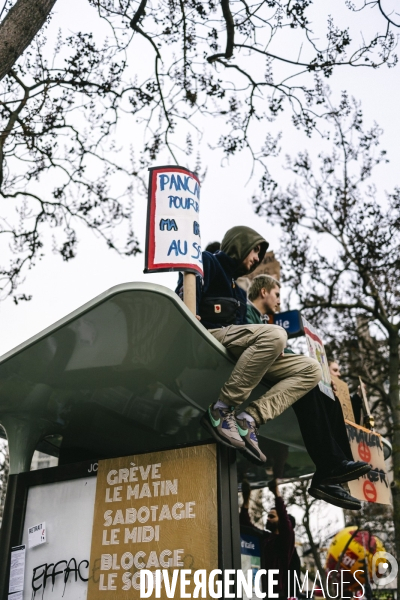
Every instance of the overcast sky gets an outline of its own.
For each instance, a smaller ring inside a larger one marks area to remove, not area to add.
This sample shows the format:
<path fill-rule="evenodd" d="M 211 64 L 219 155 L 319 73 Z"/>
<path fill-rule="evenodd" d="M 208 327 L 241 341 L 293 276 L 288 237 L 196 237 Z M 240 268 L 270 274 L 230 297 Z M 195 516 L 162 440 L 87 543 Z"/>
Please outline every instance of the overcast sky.
<path fill-rule="evenodd" d="M 15 306 L 11 298 L 0 304 L 0 355 L 17 345 L 107 289 L 122 282 L 133 281 L 153 282 L 173 288 L 177 278 L 175 274 L 143 275 L 144 260 L 143 255 L 124 259 L 106 248 L 103 242 L 91 233 L 82 229 L 79 233 L 80 241 L 78 256 L 68 264 L 49 252 L 34 269 L 27 273 L 26 279 L 19 291 L 34 295 L 32 301 Z M 268 219 L 261 219 L 254 214 L 249 200 L 257 185 L 256 181 L 248 183 L 251 162 L 243 155 L 232 159 L 229 164 L 221 165 L 220 157 L 203 143 L 202 148 L 202 159 L 208 170 L 201 194 L 201 223 L 203 248 L 209 241 L 220 240 L 227 229 L 238 224 L 250 226 L 260 231 L 279 256 L 279 232 L 268 223 Z M 400 132 L 399 101 L 400 82 L 399 67 L 389 69 L 385 66 L 375 71 L 368 69 L 341 69 L 331 78 L 330 85 L 337 95 L 345 89 L 362 101 L 366 122 L 376 121 L 384 128 L 383 147 L 387 149 L 391 163 L 380 168 L 375 181 L 378 187 L 390 190 L 397 182 Z M 96 18 L 83 0 L 58 0 L 48 34 L 52 36 L 62 24 L 63 32 L 77 30 L 75 15 L 79 13 L 80 19 L 79 28 L 84 22 L 96 33 Z M 291 127 L 289 117 L 270 127 L 275 131 L 283 130 L 282 154 L 305 148 L 314 153 L 322 143 L 316 135 L 310 141 Z M 138 196 L 135 200 L 135 232 L 143 249 L 144 245 L 146 222 L 146 199 Z M 127 152 L 132 139 L 140 148 L 140 138 L 135 138 L 132 131 L 126 131 Z M 340 3 L 328 1 L 323 3 L 324 17 Z M 206 123 L 210 133 L 218 132 L 218 124 L 211 120 Z M 285 185 L 288 181 L 288 173 L 280 171 L 280 184 Z M 370 11 L 370 27 L 375 28 L 377 13 Z M 274 159 L 273 168 L 277 168 L 282 159 Z M 343 19 L 350 18 L 347 11 L 343 11 Z"/>

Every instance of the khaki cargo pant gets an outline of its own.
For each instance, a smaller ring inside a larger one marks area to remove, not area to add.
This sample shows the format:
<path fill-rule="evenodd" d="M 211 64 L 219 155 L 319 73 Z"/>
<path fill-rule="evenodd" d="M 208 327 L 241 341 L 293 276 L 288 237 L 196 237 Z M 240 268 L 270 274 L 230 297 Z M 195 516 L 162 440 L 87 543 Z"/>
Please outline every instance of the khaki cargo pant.
<path fill-rule="evenodd" d="M 276 417 L 317 385 L 321 378 L 321 370 L 317 361 L 306 356 L 294 354 L 282 354 L 287 342 L 287 333 L 281 326 L 260 324 L 261 325 L 233 325 L 220 329 L 209 329 L 210 333 L 230 351 L 238 360 L 229 378 L 223 386 L 219 395 L 219 399 L 228 405 L 238 407 L 247 399 L 252 391 L 259 383 L 263 377 L 272 383 L 273 387 L 258 399 L 252 402 L 245 409 L 255 420 L 258 426 Z"/>

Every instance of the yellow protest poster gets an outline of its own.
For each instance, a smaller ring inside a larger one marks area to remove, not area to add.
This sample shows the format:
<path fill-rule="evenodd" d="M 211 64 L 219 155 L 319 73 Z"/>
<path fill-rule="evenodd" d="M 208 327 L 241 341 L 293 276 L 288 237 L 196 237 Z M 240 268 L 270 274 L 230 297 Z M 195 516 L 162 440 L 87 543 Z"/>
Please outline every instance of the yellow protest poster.
<path fill-rule="evenodd" d="M 140 570 L 145 569 L 152 570 L 167 569 L 171 575 L 174 569 L 205 570 L 209 571 L 218 568 L 217 475 L 216 446 L 210 444 L 99 461 L 91 548 L 90 569 L 92 575 L 89 580 L 87 600 L 115 600 L 140 597 Z M 160 598 L 168 598 L 163 588 Z"/>
<path fill-rule="evenodd" d="M 381 436 L 377 433 L 351 422 L 346 421 L 347 432 L 353 457 L 355 461 L 364 461 L 370 464 L 373 468 L 370 472 L 356 480 L 348 482 L 348 484 L 351 495 L 363 501 L 374 503 L 391 504 L 391 493 L 384 458 Z"/>

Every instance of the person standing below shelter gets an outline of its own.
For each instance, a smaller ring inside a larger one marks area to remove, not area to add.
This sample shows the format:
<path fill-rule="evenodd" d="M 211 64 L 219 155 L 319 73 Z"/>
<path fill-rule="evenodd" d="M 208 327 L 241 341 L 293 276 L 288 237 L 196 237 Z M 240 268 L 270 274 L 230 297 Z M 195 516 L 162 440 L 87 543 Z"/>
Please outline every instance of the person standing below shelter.
<path fill-rule="evenodd" d="M 316 469 L 309 492 L 312 496 L 326 501 L 342 508 L 357 510 L 361 508 L 361 504 L 359 500 L 353 497 L 339 484 L 357 478 L 371 469 L 369 464 L 362 462 L 354 462 L 349 444 L 342 411 L 339 401 L 333 401 L 322 392 L 317 385 L 292 406 L 296 415 L 306 448 L 311 458 L 316 465 Z M 247 318 L 249 322 L 261 324 L 264 315 L 273 315 L 280 310 L 280 282 L 267 275 L 259 275 L 253 279 L 248 291 L 249 302 L 247 308 Z M 332 480 L 329 485 L 321 483 L 326 479 L 325 474 L 331 464 L 333 471 L 343 470 L 343 477 L 338 476 Z M 286 352 L 293 352 L 286 347 L 283 359 L 286 360 Z"/>
<path fill-rule="evenodd" d="M 287 590 L 288 578 L 288 572 L 293 570 L 293 557 L 295 550 L 295 537 L 293 523 L 294 519 L 287 512 L 285 504 L 281 496 L 277 481 L 274 480 L 269 483 L 268 487 L 275 497 L 275 506 L 269 510 L 267 515 L 266 526 L 267 531 L 256 528 L 263 535 L 261 545 L 261 550 L 263 557 L 263 567 L 268 571 L 274 569 L 278 570 L 278 584 L 274 591 L 279 593 L 279 600 L 285 600 L 288 596 Z M 251 489 L 247 482 L 242 482 L 243 503 L 240 512 L 240 526 L 255 528 L 249 516 L 249 505 Z"/>

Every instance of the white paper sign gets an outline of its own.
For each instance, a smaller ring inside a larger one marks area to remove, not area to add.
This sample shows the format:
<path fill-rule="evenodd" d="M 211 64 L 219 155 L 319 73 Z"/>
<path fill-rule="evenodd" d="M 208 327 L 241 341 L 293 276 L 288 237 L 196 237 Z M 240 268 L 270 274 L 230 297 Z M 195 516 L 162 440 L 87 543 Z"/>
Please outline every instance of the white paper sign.
<path fill-rule="evenodd" d="M 33 486 L 29 488 L 24 525 L 23 543 L 28 547 L 28 527 L 46 521 L 47 542 L 27 551 L 25 571 L 24 600 L 86 600 L 88 579 L 93 574 L 89 567 L 92 527 L 96 485 L 96 476 Z M 92 464 L 88 469 L 88 475 L 97 469 L 97 464 Z M 97 577 L 95 570 L 93 575 Z"/>
<path fill-rule="evenodd" d="M 320 332 L 315 328 L 302 316 L 303 325 L 308 347 L 310 357 L 316 359 L 320 365 L 322 372 L 322 379 L 318 384 L 321 391 L 334 400 L 335 400 L 331 385 L 331 378 L 329 370 L 328 362 Z"/>
<path fill-rule="evenodd" d="M 25 551 L 26 549 L 25 544 L 17 547 L 13 547 L 11 550 L 10 573 L 9 586 L 9 594 L 14 594 L 23 591 L 24 582 L 25 560 Z"/>
<path fill-rule="evenodd" d="M 46 543 L 46 524 L 47 523 L 43 522 L 34 526 L 33 526 L 28 529 L 28 548 L 32 548 L 41 544 Z"/>
<path fill-rule="evenodd" d="M 149 190 L 145 268 L 145 272 L 174 271 L 185 271 L 197 273 L 203 276 L 201 243 L 199 217 L 200 211 L 200 183 L 197 175 L 182 167 L 167 166 L 150 169 Z"/>

